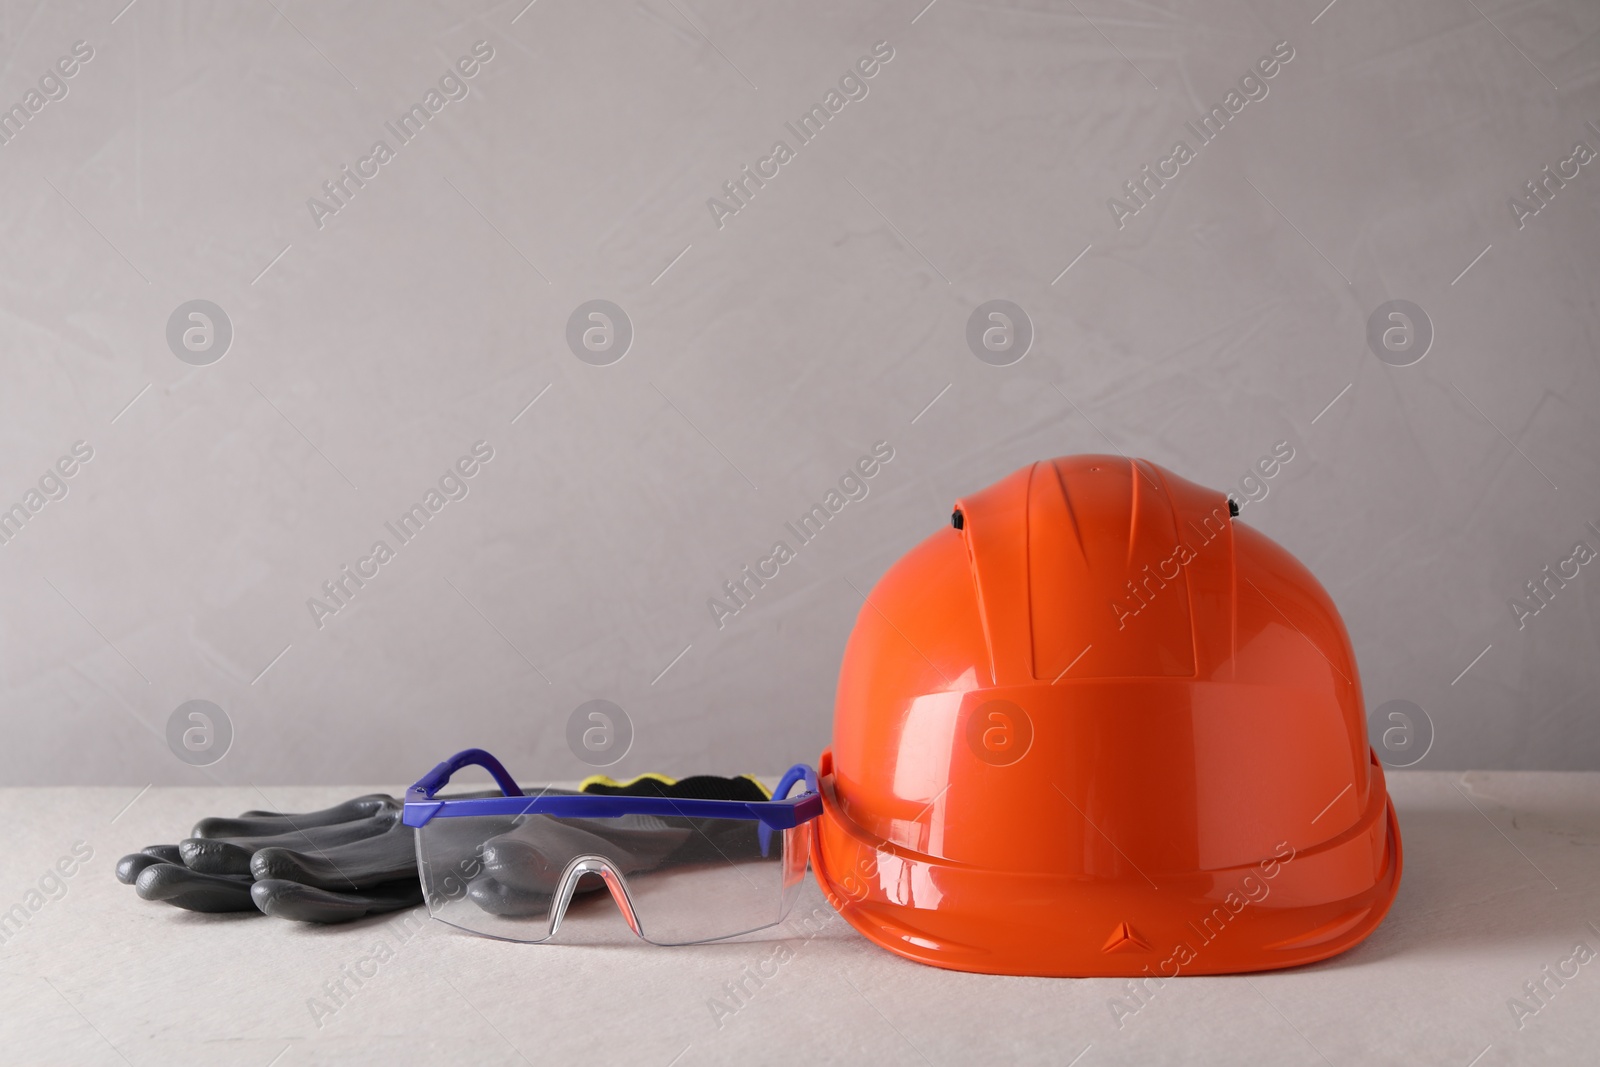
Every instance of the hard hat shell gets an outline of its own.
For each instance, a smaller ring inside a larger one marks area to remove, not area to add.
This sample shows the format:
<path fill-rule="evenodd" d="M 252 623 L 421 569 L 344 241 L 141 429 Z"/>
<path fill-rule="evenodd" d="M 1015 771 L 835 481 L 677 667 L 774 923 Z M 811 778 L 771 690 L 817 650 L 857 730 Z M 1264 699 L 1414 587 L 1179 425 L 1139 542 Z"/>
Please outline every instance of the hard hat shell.
<path fill-rule="evenodd" d="M 920 962 L 973 972 L 1044 976 L 1173 976 L 1257 971 L 1306 963 L 1343 952 L 1373 932 L 1394 898 L 1402 868 L 1398 821 L 1366 734 L 1359 678 L 1346 629 L 1325 590 L 1289 552 L 1231 517 L 1228 499 L 1144 460 L 1090 454 L 1035 463 L 958 502 L 951 522 L 893 565 L 866 598 L 847 646 L 839 679 L 832 746 L 820 759 L 824 811 L 813 838 L 812 864 L 830 902 L 852 926 L 885 948 Z"/>

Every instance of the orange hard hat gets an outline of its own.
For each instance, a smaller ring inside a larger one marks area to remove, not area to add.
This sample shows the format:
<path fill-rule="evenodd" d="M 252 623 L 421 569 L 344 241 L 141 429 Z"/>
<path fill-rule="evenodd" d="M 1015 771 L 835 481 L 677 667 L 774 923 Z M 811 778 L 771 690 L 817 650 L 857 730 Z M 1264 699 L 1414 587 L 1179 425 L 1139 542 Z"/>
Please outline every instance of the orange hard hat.
<path fill-rule="evenodd" d="M 847 645 L 838 686 L 833 742 L 819 762 L 824 809 L 813 839 L 812 864 L 830 902 L 852 926 L 881 946 L 917 961 L 963 971 L 1040 976 L 1120 976 L 1237 973 L 1298 965 L 1343 952 L 1373 932 L 1394 899 L 1402 867 L 1399 828 L 1382 769 L 1368 746 L 1358 675 L 1348 636 L 1329 595 L 1288 551 L 1233 519 L 1230 500 L 1144 460 L 1089 454 L 1035 463 L 958 502 L 951 522 L 890 567 L 866 600 Z"/>

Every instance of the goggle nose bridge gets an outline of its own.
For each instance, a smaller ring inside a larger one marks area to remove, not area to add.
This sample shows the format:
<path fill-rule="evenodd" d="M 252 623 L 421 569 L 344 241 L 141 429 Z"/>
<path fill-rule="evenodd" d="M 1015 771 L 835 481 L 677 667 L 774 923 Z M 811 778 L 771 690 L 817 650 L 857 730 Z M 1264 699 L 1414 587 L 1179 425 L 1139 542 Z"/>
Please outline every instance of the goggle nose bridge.
<path fill-rule="evenodd" d="M 613 900 L 636 936 L 643 937 L 625 879 L 609 860 L 602 856 L 590 854 L 575 857 L 564 870 L 551 906 L 550 925 L 547 937 L 554 938 L 565 916 L 579 881 L 586 875 L 598 875 L 605 883 Z"/>

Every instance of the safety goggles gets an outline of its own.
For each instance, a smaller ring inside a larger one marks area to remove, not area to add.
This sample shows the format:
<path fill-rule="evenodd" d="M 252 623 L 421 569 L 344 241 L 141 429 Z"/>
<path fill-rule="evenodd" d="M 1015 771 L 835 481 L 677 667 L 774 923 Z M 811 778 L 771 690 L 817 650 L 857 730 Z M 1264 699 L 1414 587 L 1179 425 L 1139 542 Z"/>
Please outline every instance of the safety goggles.
<path fill-rule="evenodd" d="M 550 790 L 526 796 L 496 758 L 481 749 L 468 749 L 439 764 L 406 792 L 402 821 L 415 829 L 418 870 L 431 916 L 471 933 L 532 944 L 553 939 L 570 906 L 604 887 L 638 937 L 658 945 L 694 944 L 737 936 L 781 923 L 792 906 L 805 876 L 812 821 L 822 810 L 815 770 L 799 763 L 784 774 L 772 799 L 762 802 L 558 793 Z M 485 768 L 500 789 L 497 795 L 437 798 L 454 773 L 470 765 Z M 802 782 L 806 791 L 791 799 L 787 793 Z"/>

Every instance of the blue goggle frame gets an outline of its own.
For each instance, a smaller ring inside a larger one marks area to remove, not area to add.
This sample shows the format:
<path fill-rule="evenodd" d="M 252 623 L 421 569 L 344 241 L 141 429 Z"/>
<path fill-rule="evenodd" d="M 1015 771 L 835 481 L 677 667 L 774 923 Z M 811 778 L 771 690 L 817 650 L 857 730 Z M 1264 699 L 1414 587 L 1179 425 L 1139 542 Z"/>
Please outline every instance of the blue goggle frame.
<path fill-rule="evenodd" d="M 525 795 L 495 756 L 482 749 L 465 749 L 433 768 L 406 791 L 402 823 L 418 829 L 437 817 L 544 815 L 573 818 L 612 818 L 628 815 L 759 820 L 763 845 L 772 830 L 789 829 L 816 818 L 823 811 L 816 771 L 808 764 L 795 764 L 782 776 L 773 799 L 764 802 L 605 795 Z M 468 766 L 482 766 L 492 777 L 504 796 L 436 800 L 435 794 L 447 784 L 454 773 Z M 790 799 L 789 791 L 803 780 L 807 791 Z"/>

